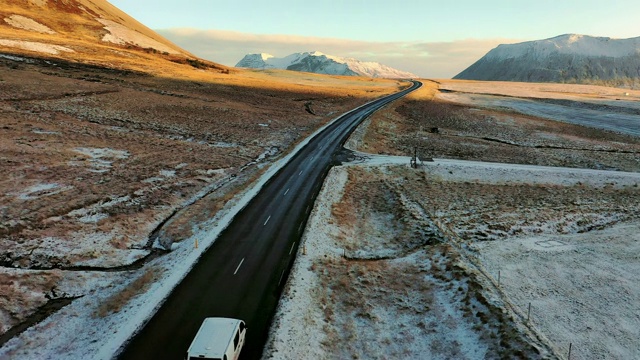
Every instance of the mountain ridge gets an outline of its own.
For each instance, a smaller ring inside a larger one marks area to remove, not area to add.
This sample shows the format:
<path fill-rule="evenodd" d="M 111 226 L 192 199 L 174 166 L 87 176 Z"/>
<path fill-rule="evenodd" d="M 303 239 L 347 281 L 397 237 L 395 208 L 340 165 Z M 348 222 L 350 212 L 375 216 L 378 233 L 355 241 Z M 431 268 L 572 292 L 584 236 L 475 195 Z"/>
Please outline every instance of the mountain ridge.
<path fill-rule="evenodd" d="M 640 82 L 640 37 L 621 39 L 574 34 L 565 34 L 547 39 L 530 41 L 514 44 L 502 44 L 490 51 L 469 67 L 455 76 L 454 79 L 502 81 L 592 83 L 602 82 L 623 85 L 634 84 Z"/>
<path fill-rule="evenodd" d="M 377 78 L 413 78 L 418 76 L 412 73 L 392 68 L 377 62 L 366 62 L 351 58 L 347 58 L 325 54 L 319 51 L 303 52 L 295 53 L 279 58 L 267 53 L 247 54 L 234 67 L 261 69 L 278 69 L 309 72 L 322 74 L 352 76 L 363 76 Z"/>

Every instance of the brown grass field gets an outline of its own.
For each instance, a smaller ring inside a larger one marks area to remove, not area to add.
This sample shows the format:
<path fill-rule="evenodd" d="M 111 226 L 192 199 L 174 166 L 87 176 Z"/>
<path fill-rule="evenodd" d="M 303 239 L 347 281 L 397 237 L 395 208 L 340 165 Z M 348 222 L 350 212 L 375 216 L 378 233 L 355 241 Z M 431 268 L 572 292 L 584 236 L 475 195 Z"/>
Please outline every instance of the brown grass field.
<path fill-rule="evenodd" d="M 127 265 L 151 253 L 151 235 L 162 223 L 159 242 L 167 247 L 188 237 L 197 225 L 212 218 L 237 193 L 253 181 L 269 163 L 290 151 L 298 142 L 341 113 L 407 85 L 396 81 L 319 75 L 281 71 L 250 71 L 229 68 L 192 56 L 104 1 L 8 1 L 0 6 L 0 144 L 0 264 L 1 321 L 0 334 L 19 323 L 48 301 L 45 295 L 62 282 L 75 278 L 78 267 L 97 270 Z M 110 33 L 98 19 L 122 23 L 130 32 L 146 35 L 141 44 L 116 44 L 100 40 Z M 37 282 L 24 274 L 37 269 L 43 273 Z M 73 50 L 49 53 L 50 44 Z M 306 112 L 305 104 L 311 104 L 314 114 Z M 112 302 L 120 304 L 122 297 L 114 296 Z M 10 307 L 17 298 L 21 308 Z M 98 313 L 111 311 L 107 304 Z M 147 42 L 162 49 L 144 47 Z M 54 31 L 39 32 L 35 28 Z"/>

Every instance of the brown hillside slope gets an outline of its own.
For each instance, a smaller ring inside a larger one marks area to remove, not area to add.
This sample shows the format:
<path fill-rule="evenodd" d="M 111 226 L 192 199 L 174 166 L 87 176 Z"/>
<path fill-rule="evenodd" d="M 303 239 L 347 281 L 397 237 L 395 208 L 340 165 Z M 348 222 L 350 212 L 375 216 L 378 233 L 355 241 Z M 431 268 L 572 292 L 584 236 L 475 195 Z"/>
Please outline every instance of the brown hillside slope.
<path fill-rule="evenodd" d="M 209 228 L 226 215 L 236 198 L 274 161 L 290 151 L 299 142 L 338 114 L 407 85 L 396 81 L 322 75 L 283 71 L 256 71 L 229 69 L 197 58 L 177 48 L 105 2 L 65 0 L 0 1 L 0 213 L 0 358 L 91 358 L 102 347 L 110 348 L 117 331 L 129 317 L 132 298 L 155 301 L 147 292 L 150 284 L 171 277 L 172 264 L 181 263 L 192 251 L 193 237 Z M 155 241 L 171 251 L 159 251 L 152 246 Z M 128 39 L 132 42 L 120 44 L 103 40 Z M 306 104 L 313 104 L 313 115 L 305 110 Z"/>
<path fill-rule="evenodd" d="M 46 56 L 122 68 L 145 70 L 141 65 L 150 61 L 165 60 L 185 63 L 185 59 L 197 59 L 193 55 L 174 44 L 104 0 L 62 0 L 58 1 L 38 0 L 1 0 L 0 5 L 0 51 L 30 55 Z M 198 60 L 210 67 L 225 69 L 220 65 Z"/>

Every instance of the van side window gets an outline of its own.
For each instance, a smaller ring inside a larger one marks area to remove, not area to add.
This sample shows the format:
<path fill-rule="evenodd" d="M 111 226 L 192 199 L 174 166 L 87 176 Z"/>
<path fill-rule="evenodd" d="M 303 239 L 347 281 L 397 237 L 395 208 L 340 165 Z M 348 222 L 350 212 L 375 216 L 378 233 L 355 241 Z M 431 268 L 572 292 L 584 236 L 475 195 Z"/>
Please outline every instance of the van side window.
<path fill-rule="evenodd" d="M 237 331 L 234 338 L 234 349 L 237 349 L 239 342 L 240 336 L 239 331 Z"/>

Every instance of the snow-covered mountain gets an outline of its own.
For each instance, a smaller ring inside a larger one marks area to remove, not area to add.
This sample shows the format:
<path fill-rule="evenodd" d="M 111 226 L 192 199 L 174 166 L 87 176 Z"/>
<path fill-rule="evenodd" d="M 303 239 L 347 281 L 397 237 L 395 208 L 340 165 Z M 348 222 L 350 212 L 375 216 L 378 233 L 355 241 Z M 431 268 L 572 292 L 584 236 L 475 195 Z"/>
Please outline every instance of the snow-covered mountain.
<path fill-rule="evenodd" d="M 538 82 L 572 82 L 585 83 L 601 81 L 616 82 L 621 84 L 637 82 L 640 77 L 640 37 L 625 39 L 613 39 L 606 37 L 596 37 L 572 34 L 568 34 L 548 39 L 498 46 L 472 65 L 453 78 L 456 79 L 487 80 Z"/>
<path fill-rule="evenodd" d="M 375 62 L 365 62 L 351 58 L 345 58 L 328 55 L 316 51 L 314 52 L 295 53 L 282 58 L 277 58 L 269 54 L 248 54 L 236 64 L 236 67 L 263 69 L 282 69 L 333 75 L 362 76 L 385 78 L 413 78 L 418 76 L 411 73 L 395 69 L 385 65 Z"/>

